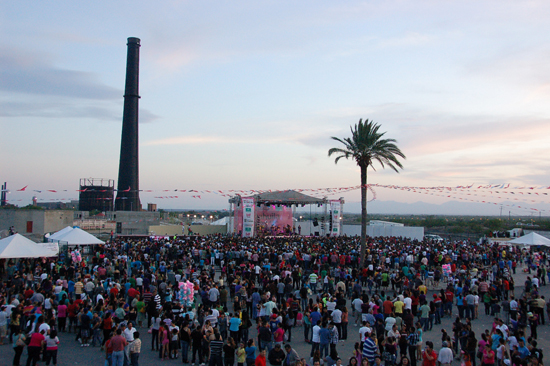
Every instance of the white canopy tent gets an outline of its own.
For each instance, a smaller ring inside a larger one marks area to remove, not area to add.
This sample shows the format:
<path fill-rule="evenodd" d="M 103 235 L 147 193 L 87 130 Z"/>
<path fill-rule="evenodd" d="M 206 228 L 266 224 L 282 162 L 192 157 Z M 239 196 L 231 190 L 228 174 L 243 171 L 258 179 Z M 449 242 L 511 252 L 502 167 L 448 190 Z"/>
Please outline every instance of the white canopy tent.
<path fill-rule="evenodd" d="M 550 247 L 550 239 L 547 238 L 539 234 L 532 232 L 532 233 L 525 235 L 510 241 L 507 243 L 513 244 L 531 246 L 545 246 Z"/>
<path fill-rule="evenodd" d="M 34 242 L 19 234 L 16 234 L 0 240 L 0 258 L 27 258 L 50 257 L 57 256 L 59 251 L 58 245 L 41 245 Z"/>
<path fill-rule="evenodd" d="M 60 236 L 56 237 L 56 241 L 67 243 L 69 245 L 89 245 L 104 244 L 105 242 L 100 240 L 94 236 L 83 230 L 79 228 L 75 228 L 71 230 Z"/>
<path fill-rule="evenodd" d="M 58 240 L 58 238 L 73 230 L 73 227 L 68 226 L 56 232 L 48 237 L 49 242 L 50 241 L 54 241 Z"/>

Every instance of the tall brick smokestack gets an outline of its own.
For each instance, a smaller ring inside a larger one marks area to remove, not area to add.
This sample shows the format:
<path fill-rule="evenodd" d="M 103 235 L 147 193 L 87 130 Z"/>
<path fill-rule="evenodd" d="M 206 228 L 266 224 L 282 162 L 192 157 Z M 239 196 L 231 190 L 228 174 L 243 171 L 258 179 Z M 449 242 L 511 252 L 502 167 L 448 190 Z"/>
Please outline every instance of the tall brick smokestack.
<path fill-rule="evenodd" d="M 126 77 L 121 145 L 117 195 L 115 205 L 116 211 L 137 211 L 141 210 L 141 205 L 139 197 L 139 160 L 138 131 L 139 93 L 139 60 L 140 38 L 128 38 Z"/>

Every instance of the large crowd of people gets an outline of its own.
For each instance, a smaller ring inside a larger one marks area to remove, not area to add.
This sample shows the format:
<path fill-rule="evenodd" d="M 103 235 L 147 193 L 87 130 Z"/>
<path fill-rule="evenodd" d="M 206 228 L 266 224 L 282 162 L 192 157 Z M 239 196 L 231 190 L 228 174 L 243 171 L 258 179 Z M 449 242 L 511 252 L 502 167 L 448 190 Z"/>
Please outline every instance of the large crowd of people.
<path fill-rule="evenodd" d="M 382 365 L 416 366 L 420 361 L 424 366 L 451 365 L 457 358 L 464 366 L 511 366 L 542 365 L 543 355 L 538 345 L 537 326 L 544 324 L 549 307 L 539 290 L 549 279 L 547 254 L 482 243 L 410 240 L 401 238 L 369 238 L 364 263 L 360 263 L 359 238 L 339 237 L 326 238 L 297 236 L 250 239 L 218 235 L 209 237 L 185 236 L 174 238 L 118 238 L 95 248 L 89 256 L 73 252 L 65 262 L 53 259 L 0 260 L 0 344 L 8 343 L 14 350 L 13 366 L 19 366 L 26 347 L 26 366 L 35 365 L 40 360 L 57 366 L 60 333 L 71 333 L 81 347 L 96 347 L 105 352 L 105 366 L 137 366 L 141 352 L 155 352 L 160 360 L 179 360 L 186 364 L 218 366 L 266 366 L 327 366 L 338 365 L 365 366 Z M 441 345 L 422 339 L 445 317 L 452 318 L 452 329 L 441 331 Z M 492 328 L 477 334 L 472 325 L 481 317 L 492 319 Z M 513 275 L 518 270 L 528 271 L 530 275 L 525 283 L 515 284 Z M 342 354 L 337 346 L 342 342 L 352 342 L 355 346 L 352 354 Z M 299 354 L 293 346 L 301 342 L 310 345 L 308 354 Z M 151 333 L 151 344 L 141 343 L 146 333 Z M 192 294 L 185 294 L 185 285 L 192 283 Z"/>

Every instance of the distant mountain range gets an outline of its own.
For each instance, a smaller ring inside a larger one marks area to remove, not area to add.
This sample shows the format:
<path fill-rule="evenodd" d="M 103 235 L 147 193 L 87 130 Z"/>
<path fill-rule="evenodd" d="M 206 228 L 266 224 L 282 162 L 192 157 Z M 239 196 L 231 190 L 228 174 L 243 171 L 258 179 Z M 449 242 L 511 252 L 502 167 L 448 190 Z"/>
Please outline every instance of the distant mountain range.
<path fill-rule="evenodd" d="M 450 201 L 442 204 L 433 204 L 419 201 L 414 203 L 405 203 L 393 201 L 376 201 L 369 202 L 367 207 L 368 213 L 375 214 L 404 214 L 427 215 L 431 214 L 438 215 L 484 215 L 499 216 L 501 213 L 501 204 L 502 206 L 502 216 L 508 217 L 510 210 L 512 216 L 540 215 L 537 211 L 519 208 L 515 206 L 528 207 L 521 205 L 525 203 L 503 202 L 497 205 L 493 204 L 469 202 Z M 360 202 L 345 202 L 343 211 L 349 213 L 360 213 L 361 207 Z M 536 206 L 529 207 L 540 208 Z"/>

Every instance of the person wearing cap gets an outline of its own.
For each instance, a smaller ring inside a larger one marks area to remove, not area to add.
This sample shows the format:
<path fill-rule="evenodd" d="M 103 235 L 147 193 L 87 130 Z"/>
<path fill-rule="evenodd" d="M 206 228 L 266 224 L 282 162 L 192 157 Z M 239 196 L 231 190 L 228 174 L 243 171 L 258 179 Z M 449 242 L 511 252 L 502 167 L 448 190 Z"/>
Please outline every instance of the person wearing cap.
<path fill-rule="evenodd" d="M 532 313 L 533 312 L 528 312 L 527 315 L 531 333 L 531 338 L 535 339 L 536 340 L 538 335 L 537 332 L 538 321 L 538 317 L 537 315 Z"/>
<path fill-rule="evenodd" d="M 453 360 L 453 353 L 449 346 L 448 342 L 444 341 L 442 344 L 442 348 L 440 350 L 437 358 L 437 362 L 439 366 L 449 366 L 452 364 Z"/>

